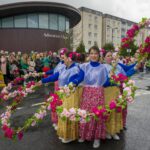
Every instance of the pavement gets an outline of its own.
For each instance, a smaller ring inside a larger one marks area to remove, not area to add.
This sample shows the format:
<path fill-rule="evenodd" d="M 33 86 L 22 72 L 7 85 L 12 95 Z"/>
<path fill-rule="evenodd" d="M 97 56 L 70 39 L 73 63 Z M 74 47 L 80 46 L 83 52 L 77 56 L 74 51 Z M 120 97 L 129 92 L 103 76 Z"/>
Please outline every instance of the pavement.
<path fill-rule="evenodd" d="M 150 150 L 150 112 L 149 105 L 150 107 L 150 74 L 145 74 L 143 78 L 138 78 L 138 75 L 133 76 L 132 79 L 134 79 L 138 88 L 136 93 L 135 102 L 129 105 L 128 109 L 127 126 L 127 130 L 123 131 L 120 135 L 120 141 L 109 140 L 105 140 L 101 141 L 101 146 L 97 149 L 104 150 Z M 58 138 L 50 120 L 50 116 L 48 115 L 39 126 L 35 127 L 31 127 L 24 135 L 23 139 L 20 141 L 12 141 L 4 138 L 2 133 L 0 130 L 0 150 L 57 150 L 55 149 L 62 150 L 89 150 L 93 149 L 92 146 L 92 142 L 77 143 L 77 141 L 67 144 L 62 144 Z M 23 100 L 22 104 L 20 104 L 16 112 L 12 117 L 12 125 L 16 127 L 22 125 L 26 119 L 33 115 L 34 113 L 39 107 L 43 102 L 44 99 L 46 99 L 46 95 L 48 95 L 49 91 L 53 93 L 53 85 L 44 86 L 40 89 Z M 0 115 L 4 110 L 5 106 L 11 103 L 11 101 L 0 106 Z"/>

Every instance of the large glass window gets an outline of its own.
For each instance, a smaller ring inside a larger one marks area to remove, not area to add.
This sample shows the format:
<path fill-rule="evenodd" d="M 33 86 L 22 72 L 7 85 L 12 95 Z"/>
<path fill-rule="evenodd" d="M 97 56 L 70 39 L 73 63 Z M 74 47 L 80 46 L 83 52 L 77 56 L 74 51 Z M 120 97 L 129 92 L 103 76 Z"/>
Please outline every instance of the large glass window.
<path fill-rule="evenodd" d="M 58 15 L 54 14 L 50 14 L 50 20 L 49 18 L 50 23 L 49 21 L 50 25 L 50 29 L 54 30 L 58 30 Z"/>
<path fill-rule="evenodd" d="M 66 23 L 65 16 L 59 15 L 59 31 L 65 31 L 66 29 L 65 24 L 66 26 Z"/>
<path fill-rule="evenodd" d="M 39 28 L 49 29 L 48 28 L 48 14 L 39 14 Z"/>
<path fill-rule="evenodd" d="M 59 14 L 41 13 L 33 13 L 29 14 L 19 15 L 16 16 L 4 18 L 0 19 L 0 29 L 1 27 L 4 28 L 35 28 L 56 30 L 69 33 L 70 26 L 70 22 L 69 18 L 68 18 L 64 16 Z M 88 27 L 91 27 L 91 24 L 89 24 L 90 26 Z"/>
<path fill-rule="evenodd" d="M 69 25 L 69 20 L 70 19 L 66 18 L 66 32 L 69 33 L 69 29 L 70 23 Z"/>
<path fill-rule="evenodd" d="M 10 17 L 2 19 L 2 27 L 5 28 L 13 28 L 13 17 Z"/>
<path fill-rule="evenodd" d="M 15 26 L 15 27 L 20 28 L 27 28 L 27 20 L 26 15 L 18 15 L 20 16 L 15 16 L 14 20 Z"/>
<path fill-rule="evenodd" d="M 28 22 L 27 20 L 28 24 L 28 28 L 38 28 L 38 14 L 28 14 Z"/>

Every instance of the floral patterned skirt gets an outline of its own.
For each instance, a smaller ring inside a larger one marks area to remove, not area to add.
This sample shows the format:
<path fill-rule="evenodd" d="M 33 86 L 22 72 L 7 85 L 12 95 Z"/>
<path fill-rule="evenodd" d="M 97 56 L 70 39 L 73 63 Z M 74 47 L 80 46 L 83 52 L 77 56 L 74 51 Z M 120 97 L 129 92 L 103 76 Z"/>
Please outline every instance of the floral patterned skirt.
<path fill-rule="evenodd" d="M 111 134 L 112 135 L 119 133 L 120 133 L 120 131 L 123 127 L 122 116 L 122 112 L 118 112 L 115 110 L 114 109 L 111 113 L 109 118 L 106 123 L 106 129 L 107 133 Z M 120 89 L 118 87 L 112 86 L 113 87 L 108 87 L 104 89 L 105 105 L 109 105 L 110 101 L 113 100 L 117 98 L 120 92 Z"/>
<path fill-rule="evenodd" d="M 57 132 L 58 136 L 66 140 L 69 139 L 75 140 L 78 139 L 79 135 L 78 132 L 79 134 L 79 127 L 78 122 L 73 121 L 69 121 L 68 119 L 64 121 L 65 120 L 62 120 L 59 116 L 58 118 L 58 128 Z M 63 101 L 63 108 L 69 109 L 72 108 L 79 108 L 79 90 L 77 87 L 76 91 L 69 96 L 64 98 Z"/>
<path fill-rule="evenodd" d="M 99 121 L 97 121 L 93 118 L 91 118 L 90 122 L 86 123 L 80 123 L 79 128 L 79 134 L 81 139 L 90 141 L 96 139 L 105 139 L 105 132 L 106 130 L 105 125 L 105 121 L 103 119 L 99 119 Z M 82 101 L 81 102 L 80 108 L 89 111 L 87 112 L 92 112 L 93 107 L 102 106 L 104 105 L 104 91 L 103 87 L 83 87 Z"/>

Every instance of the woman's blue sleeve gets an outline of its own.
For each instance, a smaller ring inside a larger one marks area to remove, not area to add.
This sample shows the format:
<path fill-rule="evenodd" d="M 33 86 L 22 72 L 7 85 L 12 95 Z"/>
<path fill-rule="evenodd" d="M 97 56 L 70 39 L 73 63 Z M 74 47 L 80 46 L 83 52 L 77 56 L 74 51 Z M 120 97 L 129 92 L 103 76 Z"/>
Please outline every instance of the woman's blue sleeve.
<path fill-rule="evenodd" d="M 79 72 L 80 73 L 73 75 L 71 78 L 70 76 L 69 83 L 73 82 L 72 83 L 76 85 L 77 85 L 83 81 L 84 77 L 84 72 L 81 68 Z"/>
<path fill-rule="evenodd" d="M 127 66 L 129 65 L 123 65 L 125 64 L 118 63 L 124 70 L 126 72 L 133 68 L 135 68 L 133 67 L 137 64 L 135 62 L 134 64 Z"/>
<path fill-rule="evenodd" d="M 54 73 L 54 69 L 52 69 L 48 71 L 47 70 L 46 75 L 52 75 Z"/>
<path fill-rule="evenodd" d="M 59 72 L 56 73 L 46 78 L 44 78 L 42 79 L 42 83 L 54 82 L 58 80 L 59 74 Z"/>

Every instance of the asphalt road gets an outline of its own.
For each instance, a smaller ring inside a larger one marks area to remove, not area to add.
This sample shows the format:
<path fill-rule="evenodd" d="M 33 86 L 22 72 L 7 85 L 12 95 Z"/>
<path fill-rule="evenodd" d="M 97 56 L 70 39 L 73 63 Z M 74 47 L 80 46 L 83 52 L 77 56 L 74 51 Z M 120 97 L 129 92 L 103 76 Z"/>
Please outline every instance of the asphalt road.
<path fill-rule="evenodd" d="M 120 141 L 108 140 L 101 141 L 101 146 L 97 149 L 104 150 L 150 150 L 150 108 L 149 110 L 150 102 L 150 74 L 146 74 L 143 79 L 139 79 L 136 74 L 133 78 L 136 82 L 136 84 L 139 88 L 136 93 L 135 102 L 129 105 L 128 109 L 127 126 L 127 130 L 122 132 L 120 135 Z M 89 150 L 93 149 L 92 146 L 92 142 L 78 143 L 77 141 L 67 144 L 62 144 L 57 137 L 55 130 L 54 130 L 50 121 L 50 116 L 48 115 L 38 127 L 30 128 L 24 135 L 23 140 L 14 142 L 7 139 L 3 138 L 1 131 L 0 132 L 0 150 L 57 150 Z M 46 94 L 53 91 L 52 86 L 44 86 L 35 93 L 24 99 L 22 103 L 17 111 L 12 117 L 13 122 L 13 126 L 18 126 L 22 125 L 27 118 L 33 115 L 33 114 L 38 108 L 46 97 Z M 0 106 L 0 113 L 4 111 L 3 107 L 9 104 L 5 104 L 2 106 Z"/>

